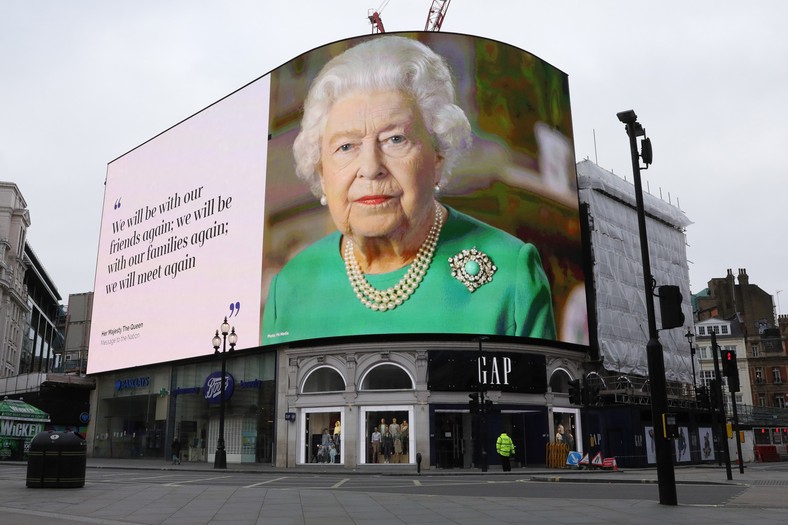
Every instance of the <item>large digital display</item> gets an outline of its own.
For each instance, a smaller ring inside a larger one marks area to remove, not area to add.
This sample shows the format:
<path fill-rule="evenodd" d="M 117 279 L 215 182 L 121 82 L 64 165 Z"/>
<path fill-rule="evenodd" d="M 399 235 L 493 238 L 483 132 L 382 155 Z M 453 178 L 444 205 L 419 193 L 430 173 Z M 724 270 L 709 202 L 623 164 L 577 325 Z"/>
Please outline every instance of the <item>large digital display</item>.
<path fill-rule="evenodd" d="M 341 336 L 385 334 L 477 334 L 587 344 L 587 312 L 567 75 L 536 57 L 499 41 L 444 33 L 398 33 L 344 40 L 305 53 L 109 163 L 98 253 L 88 373 L 97 373 L 212 353 L 211 337 L 226 316 L 238 335 L 238 349 Z"/>

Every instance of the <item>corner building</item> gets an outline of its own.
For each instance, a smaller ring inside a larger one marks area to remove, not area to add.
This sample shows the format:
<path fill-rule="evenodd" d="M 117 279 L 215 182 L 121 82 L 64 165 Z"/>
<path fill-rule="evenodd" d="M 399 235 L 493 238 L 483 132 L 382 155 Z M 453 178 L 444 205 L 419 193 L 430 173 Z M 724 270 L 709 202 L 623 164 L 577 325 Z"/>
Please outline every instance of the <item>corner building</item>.
<path fill-rule="evenodd" d="M 504 428 L 515 441 L 515 465 L 543 464 L 552 418 L 564 416 L 579 423 L 579 411 L 569 406 L 564 395 L 555 396 L 548 388 L 548 374 L 563 376 L 566 364 L 576 360 L 576 352 L 517 343 L 454 339 L 448 337 L 438 340 L 367 342 L 351 341 L 328 345 L 283 348 L 279 350 L 277 411 L 284 415 L 277 426 L 277 466 L 284 467 L 322 461 L 318 456 L 323 432 L 327 429 L 331 437 L 338 421 L 342 430 L 335 462 L 353 468 L 382 463 L 416 463 L 420 454 L 423 468 L 477 468 L 481 466 L 483 447 L 489 464 L 498 464 L 494 441 Z M 374 428 L 394 423 L 409 428 L 389 456 L 373 442 Z M 493 403 L 485 415 L 486 423 L 482 429 L 480 415 L 473 414 L 469 406 L 469 393 L 478 391 L 477 381 L 481 382 L 486 398 Z"/>
<path fill-rule="evenodd" d="M 236 350 L 226 353 L 227 388 L 224 394 L 224 436 L 228 463 L 261 462 L 287 468 L 321 462 L 347 468 L 420 463 L 425 468 L 467 468 L 498 464 L 494 440 L 504 429 L 515 442 L 514 466 L 543 464 L 559 423 L 569 435 L 582 436 L 579 407 L 569 403 L 568 383 L 583 376 L 583 363 L 589 351 L 587 285 L 591 274 L 583 243 L 567 75 L 536 56 L 501 42 L 467 35 L 421 32 L 350 39 L 315 48 L 266 74 L 108 163 L 92 313 L 88 373 L 97 379 L 87 443 L 93 457 L 169 457 L 173 438 L 180 439 L 182 460 L 214 462 L 219 434 L 221 357 L 211 351 L 211 335 L 224 316 L 239 338 Z M 419 328 L 383 312 L 377 325 L 359 323 L 358 310 L 331 308 L 342 299 L 368 316 L 378 314 L 359 304 L 339 252 L 328 250 L 302 263 L 289 295 L 271 295 L 289 262 L 340 231 L 328 209 L 295 172 L 294 153 L 309 89 L 324 66 L 335 58 L 380 37 L 386 49 L 412 39 L 441 57 L 453 115 L 468 119 L 456 128 L 469 134 L 443 144 L 469 144 L 433 195 L 435 173 L 419 173 L 420 203 L 436 200 L 448 210 L 440 246 L 451 252 L 432 262 L 422 288 L 406 303 L 422 323 Z M 472 254 L 485 264 L 482 292 L 452 272 L 451 261 Z M 305 327 L 299 336 L 289 325 L 269 324 L 265 317 L 281 311 Z M 306 284 L 315 275 L 326 276 L 329 266 L 339 281 Z M 392 442 L 375 442 L 375 428 L 393 430 Z M 437 275 L 440 288 L 426 300 L 427 280 Z M 472 393 L 487 402 L 479 414 L 470 403 Z M 532 331 L 507 331 L 513 326 L 538 326 Z M 586 442 L 577 439 L 575 449 L 582 452 Z"/>

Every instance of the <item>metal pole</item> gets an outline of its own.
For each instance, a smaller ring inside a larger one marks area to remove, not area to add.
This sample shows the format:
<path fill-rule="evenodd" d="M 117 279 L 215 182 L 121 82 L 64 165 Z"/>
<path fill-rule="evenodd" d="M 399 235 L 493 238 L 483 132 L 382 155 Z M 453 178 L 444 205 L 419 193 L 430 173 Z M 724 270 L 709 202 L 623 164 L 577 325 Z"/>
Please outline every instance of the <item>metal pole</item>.
<path fill-rule="evenodd" d="M 741 442 L 741 438 L 739 430 L 737 407 L 735 397 L 735 392 L 731 391 L 732 412 L 733 420 L 733 429 L 735 433 L 737 449 L 739 469 L 740 474 L 744 474 L 744 467 L 743 462 Z"/>
<path fill-rule="evenodd" d="M 219 432 L 215 457 L 214 469 L 226 469 L 227 467 L 224 434 L 224 419 L 225 397 L 225 384 L 226 362 L 226 346 L 227 334 L 223 333 L 223 342 L 221 358 L 222 365 L 220 387 L 220 401 L 219 424 Z"/>
<path fill-rule="evenodd" d="M 637 137 L 645 134 L 641 125 L 637 123 L 635 114 L 631 111 L 631 115 L 623 116 L 619 113 L 619 119 L 625 122 L 630 144 L 631 156 L 636 194 L 636 199 L 646 305 L 647 311 L 649 340 L 646 347 L 652 406 L 652 422 L 655 433 L 655 447 L 660 504 L 677 505 L 676 485 L 671 452 L 671 442 L 662 431 L 655 430 L 662 428 L 662 414 L 667 412 L 667 395 L 663 351 L 657 332 L 653 294 L 654 284 L 650 266 L 645 213 L 640 172 L 639 157 L 636 140 Z"/>
<path fill-rule="evenodd" d="M 695 361 L 695 357 L 696 351 L 693 345 L 691 340 L 692 334 L 688 327 L 688 331 L 687 338 L 690 346 L 691 356 L 691 362 L 693 381 L 693 397 L 697 402 L 697 387 L 696 382 Z"/>
<path fill-rule="evenodd" d="M 727 480 L 733 480 L 730 461 L 730 455 L 727 434 L 725 424 L 725 401 L 722 392 L 722 385 L 719 360 L 719 347 L 716 340 L 716 333 L 712 331 L 711 336 L 712 350 L 714 361 L 716 389 L 716 394 L 719 405 L 719 434 L 726 468 Z"/>
<path fill-rule="evenodd" d="M 486 407 L 485 398 L 486 384 L 481 381 L 481 374 L 478 374 L 479 380 L 480 424 L 481 456 L 481 472 L 488 472 L 487 445 L 486 441 L 487 437 L 486 426 L 487 426 L 486 415 Z M 482 344 L 486 337 L 478 337 L 479 349 L 478 366 L 479 372 L 483 364 L 483 349 Z"/>

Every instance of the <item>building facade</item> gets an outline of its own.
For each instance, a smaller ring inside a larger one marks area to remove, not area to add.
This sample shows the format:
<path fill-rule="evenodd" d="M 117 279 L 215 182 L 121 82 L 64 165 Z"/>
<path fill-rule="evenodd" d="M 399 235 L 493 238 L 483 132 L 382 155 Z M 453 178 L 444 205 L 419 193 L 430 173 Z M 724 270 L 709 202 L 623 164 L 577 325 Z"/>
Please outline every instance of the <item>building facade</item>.
<path fill-rule="evenodd" d="M 735 345 L 744 404 L 756 407 L 783 409 L 788 401 L 788 385 L 785 380 L 788 369 L 788 356 L 785 349 L 785 315 L 776 320 L 773 297 L 750 281 L 746 269 L 739 269 L 737 276 L 729 269 L 725 278 L 716 278 L 709 280 L 707 288 L 695 296 L 695 313 L 698 323 L 697 336 L 711 335 L 709 330 L 714 329 L 718 339 L 733 344 L 732 339 L 737 341 Z M 701 334 L 701 326 L 707 332 Z"/>
<path fill-rule="evenodd" d="M 753 400 L 747 348 L 744 336 L 736 322 L 714 318 L 709 318 L 697 323 L 695 327 L 696 346 L 699 368 L 698 385 L 710 390 L 711 382 L 715 377 L 715 369 L 714 356 L 711 345 L 711 334 L 714 332 L 719 349 L 723 351 L 730 350 L 734 351 L 737 357 L 737 366 L 739 370 L 740 386 L 740 391 L 734 394 L 737 405 L 753 405 Z M 726 410 L 729 415 L 732 409 L 730 393 L 727 383 L 727 379 L 722 376 L 723 382 L 723 393 L 726 404 Z M 718 357 L 718 367 L 722 366 Z"/>
<path fill-rule="evenodd" d="M 58 369 L 64 373 L 82 375 L 86 373 L 88 356 L 90 328 L 93 298 L 93 292 L 74 294 L 69 295 L 67 312 L 64 331 L 65 339 L 62 354 L 59 358 Z"/>
<path fill-rule="evenodd" d="M 300 342 L 234 352 L 226 360 L 234 391 L 226 397 L 226 443 L 228 462 L 264 462 L 288 469 L 316 462 L 332 462 L 343 468 L 364 468 L 369 465 L 415 465 L 420 458 L 423 468 L 478 468 L 482 463 L 497 464 L 493 441 L 504 428 L 515 441 L 516 465 L 546 464 L 546 446 L 554 441 L 560 424 L 576 450 L 617 457 L 621 465 L 647 465 L 656 462 L 648 438 L 653 432 L 647 371 L 622 373 L 615 356 L 625 356 L 637 368 L 637 358 L 626 353 L 642 350 L 646 341 L 637 342 L 627 333 L 597 326 L 588 346 L 567 347 L 498 338 L 436 336 L 428 338 L 398 337 L 362 337 Z M 214 461 L 220 416 L 211 387 L 222 368 L 218 356 L 209 356 L 97 374 L 88 439 L 91 454 L 98 457 L 168 457 L 167 449 L 175 436 L 184 444 L 184 460 Z M 679 414 L 684 445 L 676 451 L 680 463 L 712 461 L 718 456 L 703 447 L 712 428 L 708 417 L 696 407 L 693 391 L 690 352 L 682 332 L 668 359 L 670 406 Z M 597 199 L 590 199 L 589 225 L 600 233 L 632 223 L 634 207 L 609 212 Z M 612 320 L 607 309 L 613 299 L 623 308 L 634 297 L 613 295 L 614 285 L 594 288 L 594 319 Z M 598 394 L 585 408 L 570 401 L 569 385 L 574 379 L 597 387 Z M 684 245 L 683 215 L 677 215 L 676 223 L 662 231 L 679 252 Z M 399 432 L 389 451 L 372 436 L 393 424 Z M 482 418 L 469 403 L 469 395 L 480 394 L 492 405 Z M 588 245 L 598 265 L 608 264 L 611 256 L 601 243 Z M 581 172 L 589 185 L 610 184 L 609 173 Z M 678 211 L 660 214 L 662 227 Z M 601 197 L 619 205 L 621 196 L 606 194 Z M 629 276 L 634 291 L 639 288 L 637 272 Z M 612 269 L 601 266 L 596 269 L 603 275 L 612 275 Z M 666 252 L 665 260 L 676 260 Z"/>
<path fill-rule="evenodd" d="M 28 335 L 26 330 L 31 312 L 24 279 L 27 267 L 25 259 L 26 233 L 31 221 L 26 202 L 15 183 L 0 182 L 0 313 L 0 377 L 17 376 L 23 353 L 28 352 L 27 347 Z"/>

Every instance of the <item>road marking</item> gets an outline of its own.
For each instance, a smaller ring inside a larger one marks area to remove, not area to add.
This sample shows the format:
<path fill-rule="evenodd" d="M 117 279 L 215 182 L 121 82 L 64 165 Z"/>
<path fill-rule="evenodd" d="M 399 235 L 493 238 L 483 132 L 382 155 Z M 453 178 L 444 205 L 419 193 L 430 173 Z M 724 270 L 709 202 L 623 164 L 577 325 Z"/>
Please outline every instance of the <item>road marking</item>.
<path fill-rule="evenodd" d="M 154 476 L 150 476 L 130 478 L 124 478 L 124 481 L 138 481 L 151 480 L 167 478 L 180 477 L 184 474 L 164 474 L 166 475 Z M 116 474 L 113 478 L 117 478 Z"/>
<path fill-rule="evenodd" d="M 340 487 L 350 479 L 348 478 L 346 478 L 341 480 L 329 488 L 335 489 Z"/>
<path fill-rule="evenodd" d="M 418 480 L 412 480 L 415 487 L 416 486 L 422 486 L 422 483 Z"/>
<path fill-rule="evenodd" d="M 224 479 L 232 477 L 230 476 L 219 476 L 215 477 L 203 478 L 175 482 L 164 484 L 164 486 L 171 486 L 175 487 L 180 486 L 187 483 L 196 483 L 206 481 L 210 481 L 220 479 Z"/>
<path fill-rule="evenodd" d="M 242 487 L 243 488 L 252 488 L 271 483 L 287 479 L 286 475 L 285 477 L 274 478 L 269 480 Z"/>

